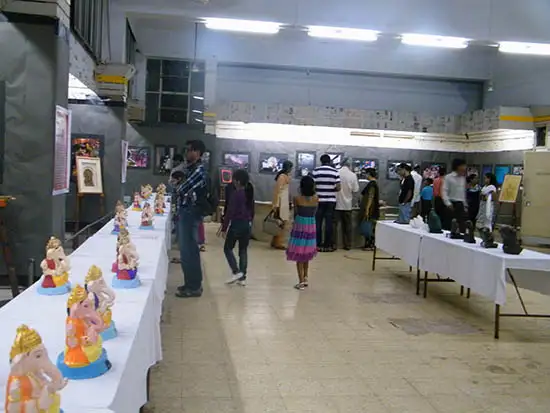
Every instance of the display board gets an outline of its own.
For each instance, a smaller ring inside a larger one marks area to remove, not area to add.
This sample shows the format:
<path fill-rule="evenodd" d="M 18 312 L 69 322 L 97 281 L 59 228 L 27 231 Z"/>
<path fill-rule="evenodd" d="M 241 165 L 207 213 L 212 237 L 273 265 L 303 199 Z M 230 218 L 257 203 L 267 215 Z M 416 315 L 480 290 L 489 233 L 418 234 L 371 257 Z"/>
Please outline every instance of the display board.
<path fill-rule="evenodd" d="M 274 175 L 281 171 L 283 167 L 283 163 L 288 160 L 289 157 L 288 154 L 264 153 L 260 153 L 259 165 L 258 169 L 259 173 L 264 174 L 272 174 Z"/>
<path fill-rule="evenodd" d="M 499 197 L 499 202 L 506 203 L 515 203 L 520 189 L 522 177 L 518 175 L 506 175 L 504 178 Z"/>
<path fill-rule="evenodd" d="M 128 146 L 127 163 L 127 168 L 138 169 L 149 169 L 150 165 L 150 148 L 148 147 Z"/>
<path fill-rule="evenodd" d="M 298 151 L 296 155 L 296 159 L 295 174 L 296 178 L 300 178 L 306 176 L 314 170 L 316 165 L 316 152 Z"/>
<path fill-rule="evenodd" d="M 102 174 L 101 167 L 101 162 L 100 158 L 76 157 L 76 163 L 78 190 L 79 194 L 102 194 L 103 192 Z"/>
<path fill-rule="evenodd" d="M 353 158 L 352 163 L 352 170 L 357 176 L 359 180 L 366 180 L 367 178 L 366 170 L 370 168 L 377 169 L 378 161 L 373 159 L 359 158 Z"/>
<path fill-rule="evenodd" d="M 250 163 L 250 153 L 246 152 L 225 152 L 222 156 L 222 164 L 225 166 L 229 166 L 238 169 L 243 169 L 248 170 Z"/>
<path fill-rule="evenodd" d="M 84 134 L 76 133 L 71 135 L 71 141 L 72 151 L 71 155 L 72 175 L 73 179 L 76 179 L 76 158 L 81 157 L 98 158 L 103 160 L 104 152 L 104 135 Z"/>

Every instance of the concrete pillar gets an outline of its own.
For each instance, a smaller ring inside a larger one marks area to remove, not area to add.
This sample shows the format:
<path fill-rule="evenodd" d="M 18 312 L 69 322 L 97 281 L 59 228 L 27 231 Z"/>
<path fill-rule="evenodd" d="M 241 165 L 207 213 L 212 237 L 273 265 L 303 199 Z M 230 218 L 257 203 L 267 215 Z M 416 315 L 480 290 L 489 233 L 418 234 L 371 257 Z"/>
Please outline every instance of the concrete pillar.
<path fill-rule="evenodd" d="M 110 0 L 109 5 L 109 21 L 104 24 L 109 24 L 109 33 L 110 51 L 109 46 L 104 44 L 103 51 L 104 56 L 103 57 L 106 62 L 113 63 L 126 63 L 126 15 L 123 9 Z M 106 35 L 104 39 L 108 39 Z"/>
<path fill-rule="evenodd" d="M 218 61 L 216 57 L 212 57 L 207 59 L 205 63 L 205 97 L 204 103 L 205 113 L 215 107 L 216 102 Z"/>

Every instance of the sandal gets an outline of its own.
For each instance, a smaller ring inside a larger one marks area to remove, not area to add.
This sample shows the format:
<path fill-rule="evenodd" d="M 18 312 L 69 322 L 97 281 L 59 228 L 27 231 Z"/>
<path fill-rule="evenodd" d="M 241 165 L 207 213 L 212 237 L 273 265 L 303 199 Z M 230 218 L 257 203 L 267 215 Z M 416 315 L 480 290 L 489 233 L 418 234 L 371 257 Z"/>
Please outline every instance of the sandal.
<path fill-rule="evenodd" d="M 299 283 L 295 285 L 294 288 L 298 290 L 304 290 L 306 286 L 305 287 L 304 283 Z"/>
<path fill-rule="evenodd" d="M 206 250 L 206 246 L 205 245 L 201 245 L 200 247 L 200 251 L 203 252 L 207 251 Z"/>

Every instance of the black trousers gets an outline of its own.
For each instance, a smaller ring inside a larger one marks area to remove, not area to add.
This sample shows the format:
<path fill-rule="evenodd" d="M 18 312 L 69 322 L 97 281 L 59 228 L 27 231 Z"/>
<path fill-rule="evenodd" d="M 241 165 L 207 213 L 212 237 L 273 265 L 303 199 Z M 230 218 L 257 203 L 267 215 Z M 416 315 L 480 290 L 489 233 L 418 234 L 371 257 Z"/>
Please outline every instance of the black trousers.
<path fill-rule="evenodd" d="M 352 226 L 352 210 L 336 210 L 335 213 L 336 218 L 337 228 L 341 228 L 343 244 L 344 249 L 351 249 L 353 241 Z M 337 245 L 337 235 L 334 241 Z"/>
<path fill-rule="evenodd" d="M 442 228 L 446 230 L 450 230 L 450 221 L 449 216 L 448 209 L 445 205 L 441 197 L 435 197 L 434 202 L 434 208 L 436 213 L 439 217 L 441 221 L 442 225 Z"/>
<path fill-rule="evenodd" d="M 460 232 L 463 233 L 465 232 L 466 210 L 463 202 L 459 201 L 451 201 L 453 206 L 452 210 L 448 209 L 449 220 L 452 222 L 453 219 L 456 219 L 458 223 Z"/>
<path fill-rule="evenodd" d="M 334 202 L 320 202 L 316 213 L 317 248 L 332 248 L 333 244 L 333 227 L 334 211 L 336 203 Z M 323 232 L 323 227 L 324 229 L 324 235 Z"/>
<path fill-rule="evenodd" d="M 432 208 L 432 200 L 424 200 L 424 198 L 421 202 L 421 214 L 424 219 L 427 219 Z"/>

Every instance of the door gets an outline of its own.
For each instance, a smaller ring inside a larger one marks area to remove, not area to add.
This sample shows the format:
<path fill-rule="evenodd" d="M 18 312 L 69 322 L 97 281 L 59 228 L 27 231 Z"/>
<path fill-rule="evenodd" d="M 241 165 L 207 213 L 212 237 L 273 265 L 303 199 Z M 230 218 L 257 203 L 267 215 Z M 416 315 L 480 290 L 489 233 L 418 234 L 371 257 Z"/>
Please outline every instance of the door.
<path fill-rule="evenodd" d="M 524 189 L 523 193 L 521 233 L 523 239 L 531 239 L 535 242 L 549 242 L 550 236 L 550 152 L 542 151 L 528 151 L 524 153 L 524 172 L 523 183 Z"/>

